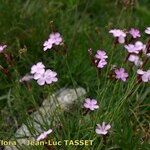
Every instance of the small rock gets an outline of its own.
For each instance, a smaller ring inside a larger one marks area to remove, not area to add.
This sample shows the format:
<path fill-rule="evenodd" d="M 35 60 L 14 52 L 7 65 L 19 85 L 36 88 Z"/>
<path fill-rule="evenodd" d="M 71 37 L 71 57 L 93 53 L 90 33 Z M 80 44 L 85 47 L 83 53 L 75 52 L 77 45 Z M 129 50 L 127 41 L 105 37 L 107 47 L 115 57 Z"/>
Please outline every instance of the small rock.
<path fill-rule="evenodd" d="M 80 100 L 81 101 L 85 95 L 86 93 L 85 89 L 84 89 L 80 87 L 79 88 L 73 89 L 68 89 L 70 88 L 60 90 L 54 94 L 50 96 L 50 97 L 43 101 L 42 105 L 39 109 L 39 110 L 34 112 L 30 115 L 31 117 L 30 121 L 27 123 L 32 127 L 32 131 L 33 129 L 35 130 L 34 134 L 30 132 L 30 131 L 26 125 L 24 124 L 17 130 L 15 134 L 15 138 L 17 139 L 17 145 L 22 145 L 20 146 L 26 145 L 28 140 L 35 140 L 36 135 L 37 136 L 44 131 L 42 127 L 42 125 L 46 123 L 48 125 L 52 124 L 51 123 L 51 121 L 50 117 L 57 114 L 61 113 L 64 111 L 69 111 L 69 110 L 73 104 Z M 5 150 L 20 150 L 15 146 L 7 146 L 6 145 Z"/>

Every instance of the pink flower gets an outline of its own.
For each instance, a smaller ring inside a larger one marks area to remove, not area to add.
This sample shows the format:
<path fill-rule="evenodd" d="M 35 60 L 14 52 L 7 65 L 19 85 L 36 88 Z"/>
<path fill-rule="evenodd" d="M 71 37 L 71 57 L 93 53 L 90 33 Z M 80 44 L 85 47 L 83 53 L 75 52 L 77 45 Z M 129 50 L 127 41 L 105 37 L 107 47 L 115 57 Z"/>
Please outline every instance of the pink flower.
<path fill-rule="evenodd" d="M 21 83 L 25 81 L 29 81 L 33 79 L 33 76 L 28 74 L 27 74 L 19 80 L 20 83 L 21 81 Z"/>
<path fill-rule="evenodd" d="M 42 133 L 38 136 L 36 140 L 39 141 L 43 140 L 43 139 L 47 138 L 47 137 L 52 131 L 52 129 L 49 129 L 49 130 Z"/>
<path fill-rule="evenodd" d="M 136 66 L 140 66 L 144 63 L 140 60 L 139 56 L 131 54 L 128 59 L 131 63 L 132 61 Z"/>
<path fill-rule="evenodd" d="M 135 46 L 133 44 L 129 44 L 124 46 L 126 48 L 129 53 L 137 53 L 138 55 L 139 51 L 135 50 Z"/>
<path fill-rule="evenodd" d="M 94 110 L 99 108 L 98 104 L 97 106 L 97 101 L 94 99 L 86 98 L 88 99 L 85 99 L 84 107 L 93 111 Z"/>
<path fill-rule="evenodd" d="M 124 46 L 127 50 L 129 53 L 133 53 L 137 54 L 142 50 L 146 47 L 145 46 L 141 41 L 138 41 L 134 44 L 129 44 Z"/>
<path fill-rule="evenodd" d="M 2 53 L 7 46 L 8 45 L 0 45 L 0 53 Z"/>
<path fill-rule="evenodd" d="M 138 51 L 140 51 L 144 49 L 145 47 L 145 46 L 141 41 L 137 41 L 135 44 L 135 49 Z"/>
<path fill-rule="evenodd" d="M 59 80 L 57 79 L 56 75 L 57 77 L 57 73 L 49 69 L 48 69 L 42 74 L 37 74 L 37 77 L 36 74 L 35 74 L 34 78 L 37 79 L 37 83 L 40 85 L 44 85 L 46 82 L 46 84 L 50 84 Z"/>
<path fill-rule="evenodd" d="M 96 63 L 98 68 L 102 68 L 107 64 L 106 59 L 109 57 L 107 56 L 105 51 L 98 50 L 96 55 L 95 56 L 96 59 L 95 62 Z"/>
<path fill-rule="evenodd" d="M 126 70 L 123 68 L 119 68 L 121 69 L 117 69 L 115 70 L 116 78 L 117 79 L 124 81 L 126 81 L 128 76 L 128 73 L 124 71 Z"/>
<path fill-rule="evenodd" d="M 97 66 L 98 68 L 102 68 L 105 67 L 106 63 L 107 64 L 106 60 L 99 60 Z M 97 60 L 94 62 L 97 63 Z"/>
<path fill-rule="evenodd" d="M 145 30 L 146 35 L 147 34 L 150 34 L 150 27 L 147 27 Z"/>
<path fill-rule="evenodd" d="M 94 56 L 98 59 L 102 59 L 100 60 L 105 59 L 109 57 L 107 56 L 105 51 L 98 50 L 96 55 Z"/>
<path fill-rule="evenodd" d="M 31 69 L 31 74 L 39 74 L 37 73 L 42 74 L 45 72 L 45 67 L 42 62 L 38 62 L 37 64 L 32 66 Z"/>
<path fill-rule="evenodd" d="M 52 41 L 53 44 L 58 45 L 62 42 L 62 38 L 60 34 L 61 33 L 55 32 L 57 33 L 51 33 L 49 37 Z"/>
<path fill-rule="evenodd" d="M 123 43 L 125 42 L 126 33 L 122 30 L 118 29 L 112 29 L 114 30 L 110 30 L 109 33 L 112 33 L 114 37 L 117 37 L 118 38 L 118 42 L 122 44 Z"/>
<path fill-rule="evenodd" d="M 38 62 L 37 64 L 32 66 L 31 69 L 31 74 L 33 74 L 33 79 L 37 80 L 37 82 L 39 85 L 50 84 L 57 81 L 58 80 L 56 76 L 57 76 L 57 73 L 49 69 L 45 70 L 45 67 L 42 62 Z"/>
<path fill-rule="evenodd" d="M 140 70 L 141 69 L 137 70 L 137 74 L 139 74 L 140 75 L 143 82 L 149 82 L 150 80 L 150 70 L 146 71 Z"/>
<path fill-rule="evenodd" d="M 140 32 L 138 29 L 130 28 L 132 29 L 128 32 L 133 36 L 131 37 L 136 38 L 141 37 Z"/>
<path fill-rule="evenodd" d="M 48 40 L 44 42 L 43 46 L 44 46 L 43 50 L 45 51 L 52 48 L 53 43 L 51 39 L 48 39 Z"/>
<path fill-rule="evenodd" d="M 98 135 L 105 135 L 109 132 L 108 131 L 111 127 L 111 125 L 110 124 L 106 124 L 104 121 L 102 124 L 103 125 L 97 124 L 96 130 L 95 130 Z"/>
<path fill-rule="evenodd" d="M 118 29 L 112 29 L 114 30 L 110 30 L 109 33 L 112 33 L 114 37 L 118 37 L 123 36 L 121 37 L 126 37 L 126 33 L 122 30 Z"/>
<path fill-rule="evenodd" d="M 61 33 L 55 32 L 57 33 L 52 33 L 49 35 L 49 39 L 48 40 L 44 42 L 43 46 L 44 46 L 43 50 L 45 51 L 52 48 L 54 46 L 52 45 L 57 45 L 61 44 L 61 43 L 63 40 L 60 34 Z"/>

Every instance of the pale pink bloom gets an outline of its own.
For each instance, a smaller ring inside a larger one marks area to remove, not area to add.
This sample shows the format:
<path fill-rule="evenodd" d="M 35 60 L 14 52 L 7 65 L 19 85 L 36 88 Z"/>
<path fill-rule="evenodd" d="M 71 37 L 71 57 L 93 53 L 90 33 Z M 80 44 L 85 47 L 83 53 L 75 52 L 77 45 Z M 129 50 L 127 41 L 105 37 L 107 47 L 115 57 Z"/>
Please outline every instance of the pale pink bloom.
<path fill-rule="evenodd" d="M 109 33 L 112 33 L 114 37 L 118 37 L 123 36 L 121 37 L 126 37 L 126 33 L 122 30 L 118 29 L 112 29 L 114 30 L 110 30 Z"/>
<path fill-rule="evenodd" d="M 96 59 L 95 62 L 96 63 L 98 68 L 103 68 L 107 63 L 106 59 L 109 57 L 107 56 L 105 51 L 98 50 L 96 55 L 95 56 Z"/>
<path fill-rule="evenodd" d="M 105 51 L 98 50 L 96 55 L 94 56 L 98 59 L 102 59 L 100 60 L 105 59 L 109 57 L 107 56 Z"/>
<path fill-rule="evenodd" d="M 93 111 L 94 110 L 99 108 L 98 104 L 97 106 L 97 101 L 94 99 L 86 98 L 85 100 L 84 107 Z"/>
<path fill-rule="evenodd" d="M 111 125 L 110 124 L 106 124 L 104 121 L 102 124 L 103 125 L 97 124 L 96 130 L 95 130 L 98 135 L 106 135 L 111 127 Z"/>
<path fill-rule="evenodd" d="M 140 51 L 144 49 L 145 47 L 145 46 L 141 41 L 137 41 L 135 44 L 135 49 L 138 51 Z"/>
<path fill-rule="evenodd" d="M 53 44 L 58 45 L 63 41 L 62 37 L 61 37 L 60 33 L 56 32 L 57 33 L 51 33 L 49 37 L 53 43 Z"/>
<path fill-rule="evenodd" d="M 143 82 L 150 82 L 150 70 L 146 71 L 140 70 L 141 69 L 137 70 L 137 74 L 139 74 L 140 75 Z"/>
<path fill-rule="evenodd" d="M 2 53 L 7 46 L 8 45 L 0 45 L 0 53 Z"/>
<path fill-rule="evenodd" d="M 43 140 L 43 139 L 47 138 L 47 137 L 52 131 L 52 129 L 49 129 L 49 130 L 42 133 L 38 136 L 36 140 L 39 141 Z"/>
<path fill-rule="evenodd" d="M 118 38 L 118 42 L 122 44 L 123 43 L 125 42 L 126 33 L 122 30 L 118 29 L 112 29 L 114 30 L 110 30 L 109 33 L 112 33 L 114 37 L 117 37 Z"/>
<path fill-rule="evenodd" d="M 33 79 L 33 75 L 26 74 L 26 75 L 22 77 L 19 81 L 19 82 L 23 82 L 26 81 L 24 82 L 29 81 Z"/>
<path fill-rule="evenodd" d="M 37 82 L 39 85 L 50 84 L 59 80 L 57 79 L 56 75 L 57 77 L 57 73 L 49 69 L 47 69 L 44 73 L 37 77 L 40 77 L 36 79 L 38 79 Z"/>
<path fill-rule="evenodd" d="M 132 29 L 128 32 L 133 36 L 131 37 L 136 38 L 141 37 L 140 32 L 138 29 L 130 28 Z"/>
<path fill-rule="evenodd" d="M 63 40 L 60 34 L 61 33 L 55 32 L 57 33 L 52 33 L 49 35 L 49 39 L 48 40 L 44 42 L 43 46 L 44 46 L 43 50 L 45 51 L 52 48 L 54 46 L 52 45 L 57 45 L 61 44 Z"/>
<path fill-rule="evenodd" d="M 146 35 L 147 34 L 150 34 L 150 27 L 147 27 L 145 30 Z"/>
<path fill-rule="evenodd" d="M 124 71 L 126 70 L 123 68 L 119 68 L 121 69 L 116 69 L 115 71 L 116 77 L 115 75 L 116 79 L 118 79 L 124 81 L 126 81 L 128 77 L 128 73 Z"/>
<path fill-rule="evenodd" d="M 133 53 L 137 54 L 142 50 L 146 47 L 145 46 L 141 41 L 138 41 L 134 44 L 129 44 L 124 46 L 127 50 L 129 53 Z"/>
<path fill-rule="evenodd" d="M 129 53 L 137 53 L 138 55 L 139 51 L 135 50 L 135 46 L 133 44 L 129 44 L 124 46 L 126 48 Z"/>
<path fill-rule="evenodd" d="M 31 74 L 36 74 L 38 73 L 43 74 L 45 71 L 45 67 L 42 62 L 38 62 L 38 63 L 32 66 L 31 69 Z"/>
<path fill-rule="evenodd" d="M 128 59 L 131 63 L 132 61 L 136 66 L 140 66 L 144 63 L 140 60 L 139 56 L 131 54 Z"/>
<path fill-rule="evenodd" d="M 106 60 L 102 59 L 103 60 L 99 60 L 97 66 L 98 68 L 102 68 L 105 67 L 106 63 L 107 64 Z M 95 62 L 97 63 L 97 59 Z"/>
<path fill-rule="evenodd" d="M 50 39 L 48 39 L 48 40 L 44 42 L 43 46 L 44 46 L 43 50 L 45 51 L 52 48 L 53 44 L 53 41 Z"/>

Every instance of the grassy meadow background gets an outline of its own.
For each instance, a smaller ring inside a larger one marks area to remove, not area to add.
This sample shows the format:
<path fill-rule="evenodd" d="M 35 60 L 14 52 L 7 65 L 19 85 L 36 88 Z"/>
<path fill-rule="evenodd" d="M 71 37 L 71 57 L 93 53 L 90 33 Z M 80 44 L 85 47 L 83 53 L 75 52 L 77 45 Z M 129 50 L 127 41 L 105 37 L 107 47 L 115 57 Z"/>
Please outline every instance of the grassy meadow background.
<path fill-rule="evenodd" d="M 57 128 L 50 126 L 55 130 L 54 139 L 64 140 L 65 139 L 94 139 L 93 147 L 75 147 L 67 146 L 63 148 L 68 150 L 77 149 L 97 150 L 104 149 L 127 150 L 149 150 L 148 140 L 150 135 L 149 122 L 149 106 L 148 102 L 150 98 L 150 88 L 149 83 L 145 84 L 136 85 L 136 69 L 128 67 L 130 66 L 124 63 L 125 53 L 123 46 L 118 46 L 113 49 L 113 37 L 108 33 L 111 28 L 129 29 L 132 27 L 138 28 L 144 33 L 144 29 L 150 25 L 150 0 L 135 0 L 135 4 L 128 3 L 128 0 L 56 0 L 0 0 L 0 42 L 8 45 L 7 50 L 13 55 L 14 61 L 14 66 L 9 66 L 0 55 L 0 65 L 9 70 L 10 74 L 10 79 L 0 71 L 0 108 L 1 112 L 0 119 L 0 139 L 8 139 L 12 138 L 16 130 L 22 123 L 26 123 L 29 118 L 30 110 L 36 111 L 46 97 L 60 88 L 67 87 L 75 88 L 80 86 L 86 89 L 88 97 L 96 98 L 101 108 L 94 112 L 85 116 L 81 115 L 82 104 L 78 104 L 73 112 L 61 114 L 61 123 L 63 127 L 61 135 Z M 45 66 L 57 72 L 59 81 L 52 86 L 40 86 L 35 82 L 31 80 L 32 89 L 30 90 L 23 84 L 19 83 L 20 78 L 30 71 L 31 66 L 40 61 L 44 62 Z M 63 36 L 66 45 L 67 56 L 54 52 L 53 50 L 43 51 L 43 43 L 51 32 L 51 28 L 50 23 L 52 20 L 56 28 Z M 87 50 L 92 47 L 95 53 L 99 49 L 106 50 L 109 57 L 113 57 L 102 71 L 100 76 L 98 76 L 96 69 L 91 65 Z M 127 83 L 111 81 L 106 73 L 111 67 L 111 65 L 116 65 L 119 67 L 125 67 L 130 76 Z M 107 143 L 104 147 L 101 139 L 95 132 L 96 124 L 105 121 L 112 125 L 108 138 Z M 141 39 L 146 42 L 146 37 L 143 35 Z M 128 97 L 131 91 L 133 91 L 132 95 Z"/>

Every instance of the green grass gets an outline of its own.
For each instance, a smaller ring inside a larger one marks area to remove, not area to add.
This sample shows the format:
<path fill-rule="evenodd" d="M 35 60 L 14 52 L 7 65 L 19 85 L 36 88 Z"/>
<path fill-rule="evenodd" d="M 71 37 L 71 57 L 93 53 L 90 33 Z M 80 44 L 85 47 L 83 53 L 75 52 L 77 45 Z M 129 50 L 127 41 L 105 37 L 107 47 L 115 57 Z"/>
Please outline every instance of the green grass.
<path fill-rule="evenodd" d="M 87 97 L 92 97 L 97 99 L 100 105 L 100 109 L 94 112 L 89 115 L 83 116 L 81 112 L 81 104 L 78 104 L 77 109 L 69 113 L 65 113 L 59 118 L 62 118 L 61 123 L 63 127 L 61 132 L 53 127 L 55 131 L 53 137 L 59 140 L 70 139 L 94 139 L 92 147 L 65 147 L 64 149 L 70 150 L 75 149 L 112 149 L 135 150 L 140 149 L 144 150 L 148 149 L 149 125 L 149 115 L 148 117 L 149 106 L 148 101 L 150 96 L 149 89 L 149 84 L 135 85 L 135 75 L 136 69 L 130 69 L 128 64 L 124 64 L 125 53 L 122 46 L 112 47 L 113 40 L 108 31 L 112 28 L 118 28 L 127 29 L 131 27 L 136 27 L 143 31 L 150 23 L 149 1 L 139 1 L 134 8 L 130 7 L 125 7 L 121 1 L 118 5 L 115 0 L 91 0 L 57 0 L 28 0 L 24 1 L 18 0 L 0 0 L 0 42 L 8 44 L 8 51 L 13 54 L 14 62 L 14 66 L 10 66 L 6 64 L 0 54 L 0 65 L 9 69 L 11 76 L 10 80 L 0 71 L 0 106 L 1 110 L 0 123 L 0 139 L 8 139 L 13 136 L 15 131 L 21 123 L 26 123 L 29 118 L 27 111 L 32 108 L 36 110 L 45 98 L 53 92 L 63 87 L 74 87 L 83 86 L 87 91 Z M 32 65 L 41 60 L 48 68 L 55 70 L 58 74 L 59 82 L 51 86 L 40 87 L 33 81 L 31 82 L 32 90 L 28 90 L 26 86 L 19 83 L 19 78 L 29 72 Z M 66 46 L 67 56 L 56 53 L 52 51 L 43 52 L 42 47 L 43 43 L 47 38 L 51 31 L 50 22 L 53 21 L 56 28 L 63 36 Z M 103 69 L 100 76 L 97 75 L 97 71 L 91 64 L 87 50 L 92 47 L 95 53 L 99 49 L 105 49 L 110 59 L 112 56 L 112 60 L 105 69 Z M 119 67 L 124 66 L 131 75 L 127 83 L 117 82 L 109 80 L 106 71 L 114 64 Z M 111 122 L 112 128 L 108 137 L 107 144 L 103 148 L 102 138 L 96 135 L 95 130 L 96 124 L 104 121 Z M 28 51 L 20 55 L 19 52 L 23 47 Z M 133 89 L 134 93 L 129 97 L 128 96 Z"/>

